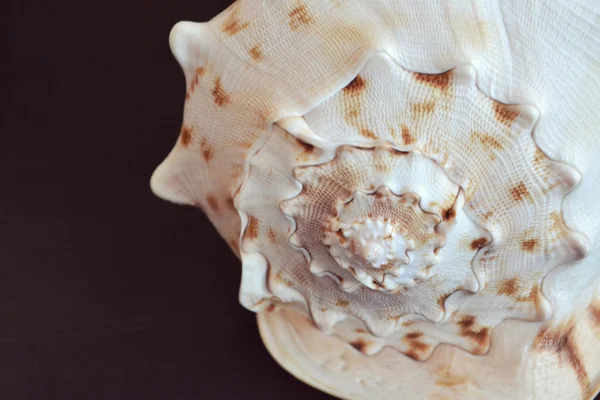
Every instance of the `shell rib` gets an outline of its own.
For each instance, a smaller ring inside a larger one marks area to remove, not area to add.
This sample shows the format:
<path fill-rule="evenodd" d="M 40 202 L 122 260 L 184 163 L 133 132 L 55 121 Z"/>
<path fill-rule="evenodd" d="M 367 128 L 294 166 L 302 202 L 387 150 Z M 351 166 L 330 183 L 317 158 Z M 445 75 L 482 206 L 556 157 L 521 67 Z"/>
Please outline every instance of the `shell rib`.
<path fill-rule="evenodd" d="M 600 6 L 591 0 L 574 2 L 538 2 L 533 9 L 524 2 L 429 1 L 416 3 L 386 0 L 344 2 L 239 0 L 206 25 L 182 21 L 171 31 L 171 47 L 186 76 L 187 88 L 183 124 L 178 142 L 151 178 L 152 189 L 161 198 L 202 208 L 242 261 L 241 304 L 259 314 L 260 331 L 270 352 L 289 371 L 309 383 L 343 398 L 500 398 L 589 399 L 598 389 L 600 335 L 598 254 L 600 209 L 595 203 L 600 177 L 595 155 L 600 151 L 600 27 Z"/>

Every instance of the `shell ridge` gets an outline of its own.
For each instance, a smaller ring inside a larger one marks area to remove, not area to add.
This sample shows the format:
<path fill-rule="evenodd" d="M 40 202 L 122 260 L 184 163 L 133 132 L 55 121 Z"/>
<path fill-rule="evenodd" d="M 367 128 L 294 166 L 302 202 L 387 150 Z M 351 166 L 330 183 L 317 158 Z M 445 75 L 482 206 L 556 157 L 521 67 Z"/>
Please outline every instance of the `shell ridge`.
<path fill-rule="evenodd" d="M 365 315 L 355 312 L 350 308 L 343 310 L 336 310 L 335 313 L 339 315 L 336 319 L 336 323 L 329 325 L 323 325 L 322 319 L 318 317 L 317 308 L 308 296 L 298 291 L 298 292 L 304 299 L 309 310 L 310 316 L 313 320 L 317 322 L 319 329 L 321 329 L 329 335 L 334 335 L 342 337 L 333 333 L 333 329 L 337 323 L 343 322 L 346 319 L 341 317 L 353 316 L 363 322 L 370 334 L 376 337 L 384 337 L 387 332 L 381 332 L 365 319 Z M 303 252 L 307 250 L 294 243 L 292 238 L 297 234 L 297 225 L 294 219 L 284 212 L 288 220 L 293 221 L 294 225 L 292 232 L 288 237 L 289 242 L 294 248 Z M 339 158 L 344 149 L 352 147 L 346 144 L 335 145 L 334 157 L 315 166 L 326 164 L 332 162 Z M 327 276 L 335 282 L 341 290 L 344 290 L 338 276 L 331 273 L 326 272 Z M 426 317 L 422 314 L 418 313 L 403 314 L 403 318 L 411 319 L 413 318 Z M 369 355 L 375 355 L 385 347 L 389 347 L 401 353 L 403 353 L 391 344 L 382 346 L 378 351 Z M 369 145 L 366 149 L 373 149 L 378 148 L 387 149 L 390 147 L 385 145 Z M 302 182 L 297 179 L 292 173 L 294 181 L 300 186 L 298 194 L 302 192 L 304 186 Z M 310 165 L 299 165 L 293 169 L 304 169 L 312 166 Z M 296 196 L 281 201 L 282 205 L 292 200 L 297 197 Z M 295 136 L 284 128 L 285 123 L 281 128 L 289 134 Z"/>
<path fill-rule="evenodd" d="M 366 316 L 365 314 L 356 312 L 351 308 L 340 310 L 335 310 L 336 317 L 333 319 L 334 323 L 325 325 L 316 310 L 318 307 L 314 305 L 310 298 L 304 294 L 301 294 L 309 308 L 311 317 L 316 321 L 319 327 L 331 335 L 336 324 L 345 320 L 344 316 L 353 316 L 363 322 L 371 334 L 376 337 L 382 337 L 389 335 L 390 331 L 396 328 L 397 322 L 384 332 L 380 332 Z M 335 146 L 334 158 L 313 166 L 324 165 L 339 159 L 344 151 L 354 146 L 344 144 L 339 144 Z M 386 144 L 371 144 L 362 149 L 374 150 L 377 149 L 389 150 L 390 146 Z M 418 312 L 404 314 L 402 318 L 411 319 L 422 317 L 427 317 L 423 314 Z M 386 344 L 381 346 L 378 350 L 374 351 L 370 355 L 378 354 L 383 348 L 390 347 L 403 354 L 403 352 L 392 344 Z M 334 277 L 335 281 L 341 289 L 341 284 L 338 277 L 332 274 L 328 274 L 329 277 Z M 299 165 L 294 169 L 306 169 L 312 165 Z M 302 182 L 295 176 L 292 178 L 302 187 L 304 187 Z M 297 233 L 297 225 L 296 228 L 289 237 L 290 241 Z M 431 351 L 433 352 L 438 345 L 444 343 L 436 343 Z M 438 322 L 445 319 L 445 310 L 444 313 Z M 293 248 L 300 248 L 297 244 L 293 244 Z M 458 200 L 456 197 L 452 206 L 452 208 Z M 292 197 L 291 199 L 285 200 L 283 202 L 290 201 L 296 197 Z M 376 188 L 369 192 L 376 193 Z M 455 292 L 464 291 L 459 289 Z M 451 292 L 448 297 L 455 293 Z M 421 360 L 425 361 L 428 357 Z M 293 218 L 289 217 L 287 218 L 293 220 Z M 301 188 L 299 192 L 303 192 Z M 464 347 L 463 350 L 468 350 Z"/>
<path fill-rule="evenodd" d="M 345 143 L 344 144 L 340 143 L 336 146 L 336 157 L 339 156 L 339 152 L 343 146 L 352 146 Z M 370 148 L 374 148 L 380 146 L 382 145 L 378 143 L 372 144 L 374 143 L 365 143 L 364 146 Z M 481 286 L 481 277 L 476 275 L 477 280 L 479 281 L 479 285 Z M 472 66 L 467 67 L 472 68 L 477 74 L 477 69 Z M 289 131 L 287 132 L 291 134 Z M 536 146 L 537 148 L 537 144 L 535 144 Z M 396 62 L 395 59 L 394 62 Z M 400 68 L 402 68 L 401 65 Z M 478 86 L 477 89 L 479 89 Z M 473 259 L 472 262 L 474 261 Z M 504 318 L 507 319 L 509 318 Z M 519 319 L 521 318 L 516 318 Z"/>

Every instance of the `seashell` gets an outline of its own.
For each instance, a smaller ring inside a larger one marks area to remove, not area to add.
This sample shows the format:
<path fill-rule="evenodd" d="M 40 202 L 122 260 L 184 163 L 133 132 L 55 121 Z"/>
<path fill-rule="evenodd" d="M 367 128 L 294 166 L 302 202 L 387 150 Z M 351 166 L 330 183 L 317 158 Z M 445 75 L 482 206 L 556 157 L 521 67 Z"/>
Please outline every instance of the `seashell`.
<path fill-rule="evenodd" d="M 179 22 L 170 33 L 170 46 L 185 75 L 187 86 L 182 130 L 174 148 L 150 179 L 155 195 L 175 203 L 194 205 L 203 210 L 242 261 L 241 304 L 257 313 L 260 334 L 271 355 L 296 378 L 338 397 L 349 399 L 591 399 L 600 389 L 600 209 L 598 205 L 600 134 L 600 3 L 593 1 L 391 1 L 241 0 L 207 23 Z"/>

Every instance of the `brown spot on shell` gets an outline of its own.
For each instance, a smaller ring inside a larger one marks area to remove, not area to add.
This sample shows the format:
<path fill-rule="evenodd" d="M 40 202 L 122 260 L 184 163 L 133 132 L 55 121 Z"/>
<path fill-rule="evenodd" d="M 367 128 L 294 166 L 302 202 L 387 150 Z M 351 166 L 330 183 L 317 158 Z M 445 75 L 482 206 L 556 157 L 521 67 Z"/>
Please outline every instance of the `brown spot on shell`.
<path fill-rule="evenodd" d="M 369 139 L 375 140 L 379 137 L 377 135 L 370 130 L 368 129 L 361 129 L 360 131 L 361 135 Z"/>
<path fill-rule="evenodd" d="M 433 393 L 432 395 L 431 393 L 429 400 L 455 400 L 451 398 L 441 394 L 437 393 Z"/>
<path fill-rule="evenodd" d="M 497 156 L 494 151 L 498 149 L 498 151 L 503 149 L 502 143 L 495 138 L 487 134 L 477 132 L 473 132 L 471 136 L 473 140 L 479 141 L 483 148 L 487 150 L 489 155 L 490 160 L 495 160 Z"/>
<path fill-rule="evenodd" d="M 476 318 L 473 316 L 465 316 L 459 320 L 458 323 L 460 327 L 466 329 L 471 327 L 475 324 Z"/>
<path fill-rule="evenodd" d="M 240 147 L 247 150 L 251 148 L 253 146 L 253 142 L 251 141 L 244 141 L 240 143 L 239 142 Z"/>
<path fill-rule="evenodd" d="M 359 339 L 358 340 L 350 342 L 350 345 L 360 352 L 363 353 L 364 353 L 368 345 L 368 342 L 364 341 L 366 340 Z"/>
<path fill-rule="evenodd" d="M 428 345 L 418 340 L 411 340 L 409 343 L 410 348 L 411 346 L 411 351 L 422 352 L 428 351 L 427 350 L 431 347 Z"/>
<path fill-rule="evenodd" d="M 548 158 L 539 148 L 536 148 L 534 153 L 533 164 L 537 166 L 540 166 L 543 162 L 545 160 Z"/>
<path fill-rule="evenodd" d="M 375 168 L 377 171 L 386 173 L 390 172 L 390 166 L 387 164 L 380 161 L 375 161 Z M 375 194 L 376 199 L 377 198 L 381 198 L 384 196 L 379 192 Z"/>
<path fill-rule="evenodd" d="M 421 360 L 422 358 L 420 354 L 429 350 L 431 346 L 417 339 L 423 336 L 423 332 L 412 332 L 405 335 L 403 340 L 408 347 L 408 351 L 404 353 L 410 357 L 416 360 Z"/>
<path fill-rule="evenodd" d="M 213 195 L 208 195 L 207 198 L 207 202 L 212 210 L 213 212 L 218 213 L 220 210 L 220 208 L 217 200 L 215 196 Z"/>
<path fill-rule="evenodd" d="M 256 45 L 250 49 L 249 52 L 250 57 L 255 61 L 258 62 L 262 61 L 264 58 L 260 45 Z"/>
<path fill-rule="evenodd" d="M 498 290 L 498 295 L 512 296 L 516 294 L 518 292 L 519 288 L 518 281 L 519 283 L 518 277 L 513 277 L 515 278 L 508 279 L 503 281 Z"/>
<path fill-rule="evenodd" d="M 395 267 L 395 263 L 394 261 L 390 261 L 386 263 L 381 265 L 380 268 L 381 270 L 386 271 Z M 391 235 L 388 237 L 391 238 Z M 386 239 L 388 238 L 387 236 Z"/>
<path fill-rule="evenodd" d="M 313 145 L 306 143 L 302 141 L 299 141 L 302 147 L 303 152 L 306 153 L 312 154 L 315 151 L 315 147 Z"/>
<path fill-rule="evenodd" d="M 313 22 L 313 19 L 309 13 L 305 4 L 300 4 L 292 10 L 289 14 L 289 26 L 293 31 L 297 31 L 303 27 L 309 25 Z"/>
<path fill-rule="evenodd" d="M 189 90 L 186 94 L 186 100 L 190 100 L 189 99 L 194 92 L 196 87 L 199 83 L 205 71 L 204 67 L 201 66 L 196 69 L 195 74 L 192 80 L 191 81 Z"/>
<path fill-rule="evenodd" d="M 497 150 L 501 150 L 503 147 L 501 143 L 498 140 L 491 136 L 486 134 L 478 134 L 477 137 L 481 143 L 483 145 Z"/>
<path fill-rule="evenodd" d="M 348 300 L 342 299 L 338 299 L 336 302 L 336 306 L 343 307 L 348 307 L 350 303 Z"/>
<path fill-rule="evenodd" d="M 562 217 L 562 214 L 558 211 L 552 211 L 550 214 L 549 218 L 551 222 L 551 224 L 550 231 L 555 234 L 558 238 L 564 237 L 566 233 L 565 230 L 565 226 L 564 221 Z"/>
<path fill-rule="evenodd" d="M 444 213 L 444 219 L 447 220 L 453 220 L 456 216 L 456 211 L 453 207 L 449 209 Z"/>
<path fill-rule="evenodd" d="M 258 237 L 259 233 L 259 222 L 257 218 L 253 216 L 248 216 L 248 224 L 246 229 L 245 236 L 248 239 L 254 239 Z"/>
<path fill-rule="evenodd" d="M 447 90 L 451 82 L 452 76 L 452 70 L 444 73 L 438 74 L 433 74 L 413 73 L 415 80 L 433 88 L 440 90 L 445 91 Z"/>
<path fill-rule="evenodd" d="M 374 279 L 373 278 L 372 283 L 373 285 L 382 289 L 385 289 L 383 285 L 376 280 Z"/>
<path fill-rule="evenodd" d="M 493 217 L 493 212 L 491 211 L 489 211 L 487 212 L 482 215 L 483 219 L 488 220 L 492 215 Z"/>
<path fill-rule="evenodd" d="M 364 120 L 361 117 L 362 100 L 360 96 L 360 93 L 365 90 L 366 84 L 365 80 L 359 75 L 357 75 L 354 80 L 349 83 L 343 90 L 344 95 L 340 104 L 344 120 L 348 125 L 354 127 L 360 135 L 369 139 L 374 140 L 378 139 L 378 136 L 366 125 Z"/>
<path fill-rule="evenodd" d="M 494 116 L 496 120 L 505 125 L 511 127 L 514 121 L 518 118 L 519 114 L 518 110 L 513 106 L 502 103 L 497 101 L 493 101 L 493 106 Z"/>
<path fill-rule="evenodd" d="M 396 130 L 393 126 L 390 126 L 390 131 L 391 135 L 394 140 L 399 140 L 399 137 Z"/>
<path fill-rule="evenodd" d="M 280 271 L 275 275 L 275 279 L 285 285 L 289 287 L 291 287 L 293 286 L 293 282 L 283 277 L 282 272 Z"/>
<path fill-rule="evenodd" d="M 181 130 L 180 136 L 180 140 L 183 147 L 187 147 L 191 143 L 192 137 L 192 129 L 189 127 L 184 126 Z"/>
<path fill-rule="evenodd" d="M 368 332 L 366 330 L 362 329 L 355 329 L 355 332 L 361 334 L 368 334 Z"/>
<path fill-rule="evenodd" d="M 345 114 L 344 119 L 349 125 L 356 126 L 360 126 L 359 116 L 360 114 L 358 107 L 360 105 L 353 102 L 347 106 L 351 109 Z"/>
<path fill-rule="evenodd" d="M 297 160 L 302 161 L 308 161 L 315 152 L 315 147 L 296 138 L 294 138 L 297 146 L 298 146 L 300 154 L 297 156 Z"/>
<path fill-rule="evenodd" d="M 209 144 L 207 139 L 206 138 L 202 138 L 200 148 L 201 146 L 201 150 L 203 158 L 207 164 L 213 159 L 214 155 L 214 151 L 213 147 Z"/>
<path fill-rule="evenodd" d="M 272 312 L 274 311 L 276 307 L 275 305 L 271 303 L 266 309 L 266 312 Z"/>
<path fill-rule="evenodd" d="M 421 332 L 411 332 L 405 335 L 406 340 L 407 339 L 416 339 L 423 336 L 423 333 Z"/>
<path fill-rule="evenodd" d="M 485 238 L 479 238 L 472 241 L 470 246 L 473 251 L 477 250 L 484 246 L 488 243 L 488 240 Z"/>
<path fill-rule="evenodd" d="M 412 135 L 410 131 L 407 126 L 402 125 L 401 127 L 401 131 L 402 139 L 405 145 L 409 145 L 415 142 L 416 140 Z"/>
<path fill-rule="evenodd" d="M 389 150 L 392 155 L 396 157 L 402 157 L 411 154 L 409 151 L 401 151 L 393 148 L 389 149 Z"/>
<path fill-rule="evenodd" d="M 515 186 L 510 189 L 510 192 L 512 199 L 518 202 L 525 200 L 528 200 L 529 202 L 533 202 L 533 198 L 525 185 L 526 184 L 522 181 Z"/>
<path fill-rule="evenodd" d="M 476 342 L 481 346 L 484 346 L 489 340 L 490 333 L 490 329 L 486 327 L 483 327 L 478 330 L 473 330 L 465 331 L 462 335 L 468 337 Z"/>
<path fill-rule="evenodd" d="M 438 372 L 439 379 L 436 380 L 436 386 L 454 388 L 454 387 L 467 384 L 470 380 L 468 377 L 460 376 L 451 373 L 450 368 L 445 368 Z"/>
<path fill-rule="evenodd" d="M 224 107 L 230 103 L 230 96 L 224 89 L 221 82 L 221 77 L 215 79 L 213 88 L 211 92 L 214 100 L 215 104 L 220 107 Z"/>
<path fill-rule="evenodd" d="M 343 93 L 344 93 L 348 95 L 355 96 L 359 94 L 363 91 L 364 91 L 366 87 L 366 83 L 364 79 L 359 75 L 357 75 L 345 88 L 344 86 Z"/>
<path fill-rule="evenodd" d="M 445 310 L 445 308 L 444 304 L 446 299 L 449 295 L 450 294 L 444 294 L 439 297 L 437 302 L 440 307 Z"/>
<path fill-rule="evenodd" d="M 350 242 L 350 249 L 352 253 L 356 254 L 357 252 L 357 245 L 355 240 L 351 239 Z M 351 269 L 351 272 L 356 276 L 354 271 L 355 270 Z"/>
<path fill-rule="evenodd" d="M 466 337 L 475 342 L 480 346 L 486 346 L 489 340 L 490 334 L 490 329 L 486 327 L 482 327 L 478 329 L 473 328 L 476 324 L 476 318 L 473 316 L 465 316 L 458 321 L 460 329 L 460 334 L 464 337 Z"/>
<path fill-rule="evenodd" d="M 542 298 L 539 285 L 537 282 L 531 288 L 529 293 L 526 295 L 517 297 L 515 301 L 523 303 L 529 302 L 533 303 L 538 313 L 541 309 Z"/>
<path fill-rule="evenodd" d="M 553 329 L 546 327 L 541 330 L 535 339 L 533 345 L 534 349 L 541 352 L 547 352 L 554 353 L 562 363 L 567 363 L 573 370 L 581 388 L 582 393 L 587 394 L 590 389 L 590 380 L 575 339 L 573 333 L 575 324 L 571 321 L 564 325 Z"/>
<path fill-rule="evenodd" d="M 277 240 L 275 231 L 274 230 L 272 227 L 269 227 L 268 233 L 268 237 L 271 243 L 275 244 Z"/>
<path fill-rule="evenodd" d="M 433 113 L 433 112 L 435 108 L 435 102 L 433 101 L 429 101 L 427 102 L 417 103 L 411 104 L 411 109 L 414 116 L 419 117 L 429 114 Z"/>
<path fill-rule="evenodd" d="M 250 24 L 247 22 L 241 22 L 239 18 L 239 8 L 235 5 L 234 5 L 221 27 L 221 30 L 231 36 L 235 35 L 247 27 Z"/>
<path fill-rule="evenodd" d="M 530 252 L 534 252 L 538 245 L 538 241 L 535 239 L 527 239 L 529 240 L 524 240 L 521 244 L 521 248 L 523 251 Z"/>
<path fill-rule="evenodd" d="M 550 192 L 556 188 L 560 186 L 561 186 L 562 182 L 560 181 L 556 181 L 548 186 L 542 190 L 542 192 L 544 195 Z"/>
<path fill-rule="evenodd" d="M 342 230 L 338 230 L 336 233 L 336 237 L 337 236 L 340 243 L 343 244 L 347 243 L 348 239 L 343 233 Z"/>
<path fill-rule="evenodd" d="M 588 306 L 588 310 L 590 317 L 593 326 L 597 328 L 600 327 L 600 301 L 594 301 Z"/>

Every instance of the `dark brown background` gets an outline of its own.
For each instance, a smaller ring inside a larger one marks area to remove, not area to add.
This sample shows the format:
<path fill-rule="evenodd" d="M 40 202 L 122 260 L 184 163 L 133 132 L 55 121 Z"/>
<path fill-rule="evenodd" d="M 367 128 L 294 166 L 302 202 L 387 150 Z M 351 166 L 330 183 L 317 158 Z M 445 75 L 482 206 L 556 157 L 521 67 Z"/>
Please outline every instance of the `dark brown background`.
<path fill-rule="evenodd" d="M 41 399 L 80 400 L 153 399 L 325 399 L 330 398 L 294 379 L 274 362 L 259 339 L 254 314 L 239 306 L 240 264 L 199 210 L 169 204 L 154 197 L 149 188 L 149 176 L 176 142 L 181 123 L 185 86 L 183 74 L 170 52 L 167 35 L 178 20 L 206 21 L 228 6 L 231 1 L 172 0 L 42 1 L 5 0 L 0 7 L 3 49 L 0 58 L 3 79 L 0 158 L 0 394 L 2 400 Z"/>

